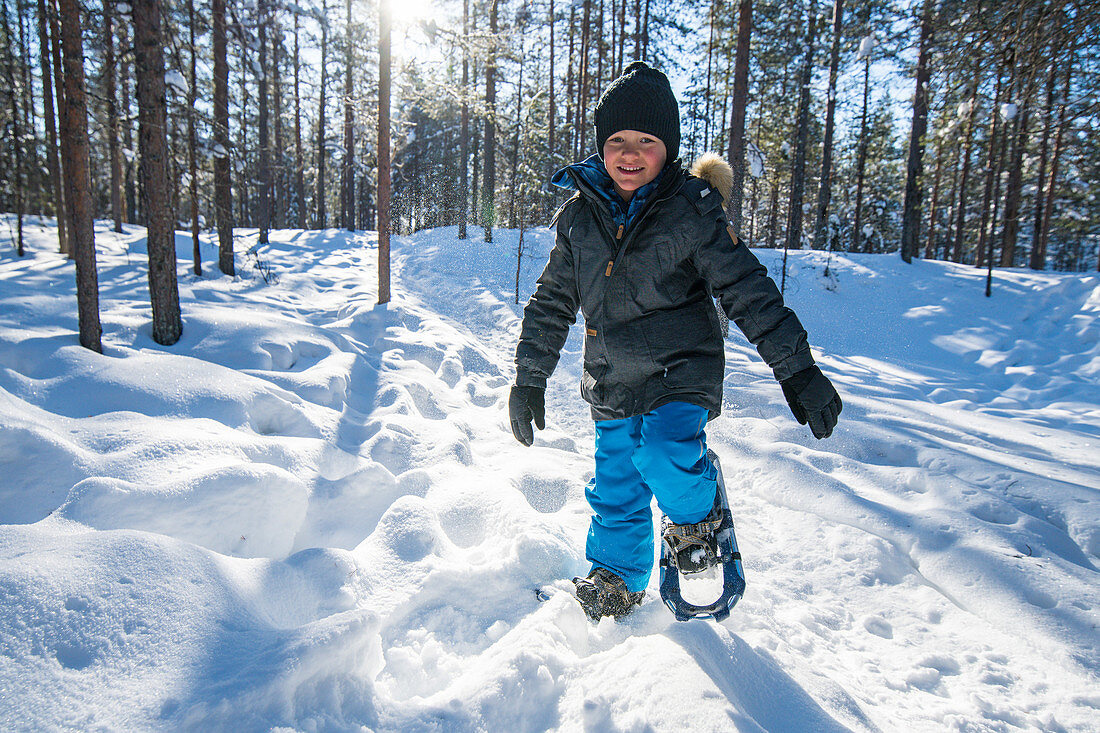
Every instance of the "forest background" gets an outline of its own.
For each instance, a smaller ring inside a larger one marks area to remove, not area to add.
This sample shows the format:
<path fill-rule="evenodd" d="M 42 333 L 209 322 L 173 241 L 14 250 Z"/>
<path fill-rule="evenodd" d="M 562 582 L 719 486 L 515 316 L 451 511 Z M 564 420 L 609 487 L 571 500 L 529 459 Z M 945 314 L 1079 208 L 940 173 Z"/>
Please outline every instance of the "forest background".
<path fill-rule="evenodd" d="M 58 249 L 76 259 L 83 344 L 98 348 L 92 218 L 148 226 L 154 338 L 172 344 L 180 334 L 173 231 L 193 231 L 196 275 L 202 272 L 198 232 L 218 227 L 220 270 L 234 273 L 233 227 L 268 229 L 335 227 L 405 233 L 444 225 L 491 242 L 494 227 L 545 226 L 564 196 L 547 183 L 554 170 L 594 152 L 590 112 L 603 89 L 632 59 L 644 59 L 671 75 L 680 95 L 685 163 L 704 151 L 717 151 L 732 160 L 739 182 L 728 214 L 750 246 L 886 252 L 993 267 L 1100 270 L 1100 154 L 1097 53 L 1100 7 L 1075 0 L 884 0 L 852 1 L 508 0 L 285 2 L 279 0 L 137 1 L 0 0 L 0 180 L 0 210 L 15 213 L 13 240 L 23 252 L 22 224 L 27 213 L 60 217 Z"/>

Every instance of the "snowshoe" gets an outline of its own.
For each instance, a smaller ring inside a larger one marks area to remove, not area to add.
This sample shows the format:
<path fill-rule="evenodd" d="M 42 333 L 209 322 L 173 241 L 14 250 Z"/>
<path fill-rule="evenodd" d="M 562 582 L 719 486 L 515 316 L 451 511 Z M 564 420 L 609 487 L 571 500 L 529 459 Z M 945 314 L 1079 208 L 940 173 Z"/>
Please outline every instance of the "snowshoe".
<path fill-rule="evenodd" d="M 602 567 L 594 567 L 586 578 L 574 577 L 573 581 L 576 587 L 576 598 L 591 620 L 597 621 L 606 616 L 620 618 L 631 612 L 636 606 L 640 605 L 645 591 L 633 592 L 628 591 L 624 580 L 610 571 Z"/>
<path fill-rule="evenodd" d="M 738 550 L 726 489 L 718 458 L 711 450 L 707 454 L 717 469 L 717 491 L 714 510 L 702 522 L 690 525 L 675 525 L 665 516 L 662 520 L 662 541 L 660 563 L 660 591 L 662 599 L 679 622 L 697 618 L 712 618 L 718 621 L 724 620 L 744 593 L 745 585 L 741 556 Z M 680 587 L 680 575 L 699 573 L 713 566 L 722 566 L 723 592 L 715 602 L 703 606 L 695 605 L 683 599 Z"/>

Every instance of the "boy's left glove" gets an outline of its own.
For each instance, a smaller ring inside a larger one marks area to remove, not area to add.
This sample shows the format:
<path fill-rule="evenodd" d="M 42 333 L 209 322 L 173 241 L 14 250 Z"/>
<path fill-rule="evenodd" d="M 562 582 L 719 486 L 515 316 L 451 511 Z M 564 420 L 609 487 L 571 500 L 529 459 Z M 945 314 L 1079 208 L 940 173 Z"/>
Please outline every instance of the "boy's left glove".
<path fill-rule="evenodd" d="M 545 428 L 544 409 L 544 395 L 545 391 L 542 387 L 516 385 L 512 387 L 509 399 L 509 412 L 511 428 L 515 438 L 525 446 L 531 446 L 534 441 L 534 434 L 531 423 L 533 419 L 535 425 L 541 430 Z"/>
<path fill-rule="evenodd" d="M 815 365 L 796 373 L 781 382 L 782 391 L 796 420 L 801 424 L 808 423 L 815 437 L 820 439 L 829 437 L 837 422 L 838 416 L 842 410 L 841 398 L 831 383 Z"/>

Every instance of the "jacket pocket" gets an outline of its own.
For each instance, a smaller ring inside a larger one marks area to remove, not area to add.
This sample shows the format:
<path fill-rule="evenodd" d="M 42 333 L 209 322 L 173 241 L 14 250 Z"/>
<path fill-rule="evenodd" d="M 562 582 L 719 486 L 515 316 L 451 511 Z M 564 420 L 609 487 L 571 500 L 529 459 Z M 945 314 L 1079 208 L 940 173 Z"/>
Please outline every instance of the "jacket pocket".
<path fill-rule="evenodd" d="M 724 349 L 717 330 L 716 318 L 709 301 L 693 303 L 681 309 L 653 313 L 643 318 L 642 331 L 653 367 L 665 386 L 671 389 L 694 388 L 710 388 L 721 384 L 724 372 Z"/>

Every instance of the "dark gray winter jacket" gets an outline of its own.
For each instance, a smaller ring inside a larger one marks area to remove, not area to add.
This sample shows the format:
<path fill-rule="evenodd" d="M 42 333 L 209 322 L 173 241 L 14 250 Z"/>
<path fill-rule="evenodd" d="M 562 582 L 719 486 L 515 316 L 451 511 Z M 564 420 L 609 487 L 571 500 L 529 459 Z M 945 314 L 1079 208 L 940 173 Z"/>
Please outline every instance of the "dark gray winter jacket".
<path fill-rule="evenodd" d="M 566 169 L 578 192 L 560 208 L 556 221 L 556 242 L 535 292 L 525 309 L 516 359 L 518 385 L 546 386 L 579 309 L 584 318 L 585 334 L 581 391 L 596 420 L 617 419 L 642 414 L 674 400 L 706 407 L 712 418 L 720 414 L 725 363 L 723 340 L 711 292 L 781 380 L 813 364 L 806 333 L 794 313 L 784 305 L 777 287 L 754 255 L 728 232 L 721 194 L 706 181 L 691 175 L 675 164 L 666 169 L 642 208 L 625 226 L 616 223 L 605 197 L 574 165 Z"/>

